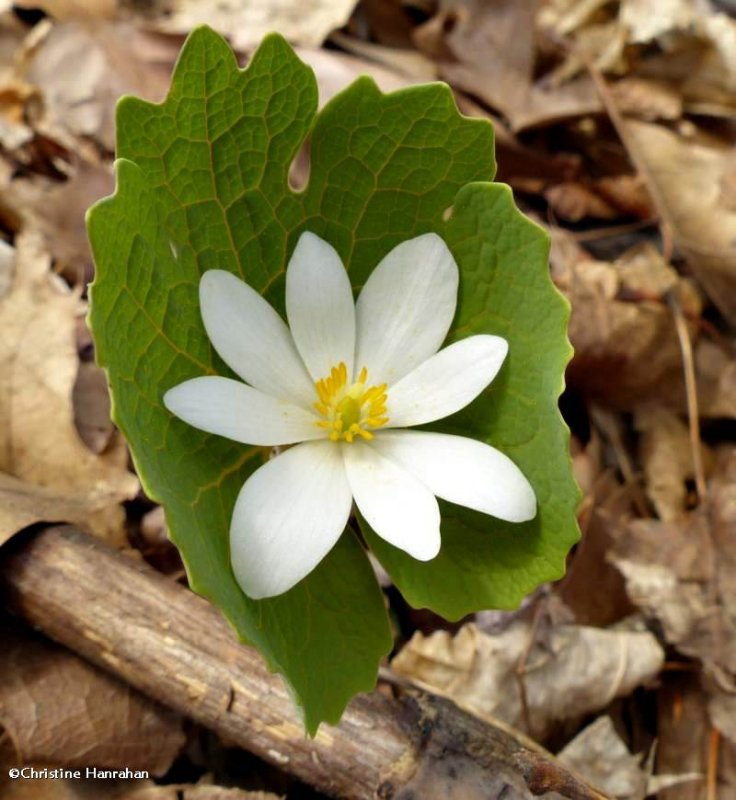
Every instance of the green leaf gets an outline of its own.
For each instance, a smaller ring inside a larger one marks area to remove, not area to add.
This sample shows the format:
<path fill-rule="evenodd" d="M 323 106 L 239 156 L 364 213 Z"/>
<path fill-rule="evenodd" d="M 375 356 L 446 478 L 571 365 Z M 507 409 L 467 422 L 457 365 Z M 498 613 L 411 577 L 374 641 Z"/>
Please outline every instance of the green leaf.
<path fill-rule="evenodd" d="M 530 523 L 512 524 L 448 503 L 442 503 L 442 545 L 439 555 L 430 562 L 419 562 L 380 539 L 361 518 L 361 527 L 369 544 L 410 604 L 429 608 L 452 621 L 481 608 L 513 608 L 538 584 L 563 576 L 566 553 L 579 537 L 575 511 L 580 495 L 572 475 L 569 453 L 569 432 L 558 411 L 557 400 L 564 386 L 563 373 L 572 352 L 566 333 L 570 307 L 551 282 L 547 265 L 549 238 L 545 232 L 522 215 L 515 206 L 509 187 L 498 184 L 472 184 L 459 192 L 448 224 L 435 228 L 453 252 L 460 269 L 460 296 L 450 341 L 481 333 L 499 334 L 509 342 L 509 354 L 498 376 L 479 398 L 457 414 L 429 428 L 485 441 L 508 455 L 531 482 L 538 501 L 538 514 Z"/>
<path fill-rule="evenodd" d="M 211 348 L 200 319 L 197 289 L 202 272 L 215 267 L 238 274 L 283 312 L 285 266 L 301 231 L 311 230 L 336 246 L 356 285 L 361 284 L 383 255 L 399 242 L 425 232 L 443 229 L 442 216 L 464 184 L 494 177 L 493 142 L 490 124 L 460 117 L 448 87 L 436 84 L 383 95 L 369 78 L 360 79 L 316 115 L 317 95 L 314 76 L 279 36 L 268 36 L 243 72 L 225 42 L 207 27 L 193 31 L 180 56 L 167 100 L 160 106 L 125 97 L 118 106 L 118 186 L 116 194 L 93 207 L 87 221 L 98 273 L 91 289 L 91 320 L 99 362 L 106 368 L 113 398 L 113 417 L 129 441 L 137 470 L 149 495 L 164 505 L 171 534 L 183 556 L 192 588 L 216 603 L 244 639 L 259 648 L 272 668 L 283 674 L 303 708 L 306 726 L 313 733 L 321 721 L 336 722 L 351 696 L 374 685 L 379 660 L 392 646 L 383 601 L 364 552 L 353 535 L 345 535 L 324 562 L 300 584 L 281 597 L 255 602 L 244 596 L 231 573 L 228 551 L 228 525 L 238 490 L 267 454 L 201 432 L 173 418 L 161 404 L 166 389 L 201 374 L 231 374 Z M 294 193 L 288 185 L 289 166 L 307 136 L 311 136 L 311 174 L 306 190 Z M 461 233 L 449 243 L 459 253 L 464 244 Z"/>

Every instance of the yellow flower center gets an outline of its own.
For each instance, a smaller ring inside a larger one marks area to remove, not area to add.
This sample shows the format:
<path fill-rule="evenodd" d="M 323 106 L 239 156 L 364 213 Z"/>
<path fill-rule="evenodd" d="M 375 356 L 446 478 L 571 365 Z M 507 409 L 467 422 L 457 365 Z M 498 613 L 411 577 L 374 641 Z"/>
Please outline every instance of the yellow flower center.
<path fill-rule="evenodd" d="M 356 381 L 349 386 L 347 368 L 345 362 L 341 362 L 331 369 L 330 375 L 316 382 L 315 386 L 319 400 L 313 405 L 322 417 L 316 424 L 329 431 L 329 438 L 333 441 L 343 440 L 349 443 L 353 442 L 356 435 L 368 441 L 374 437 L 371 430 L 385 425 L 388 421 L 386 414 L 387 385 L 367 386 L 367 369 L 363 367 Z"/>

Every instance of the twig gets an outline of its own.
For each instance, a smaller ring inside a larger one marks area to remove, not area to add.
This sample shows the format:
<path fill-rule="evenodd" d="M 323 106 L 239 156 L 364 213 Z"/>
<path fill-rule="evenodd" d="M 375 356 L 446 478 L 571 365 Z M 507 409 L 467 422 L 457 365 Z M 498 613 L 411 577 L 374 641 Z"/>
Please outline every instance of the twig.
<path fill-rule="evenodd" d="M 534 607 L 532 620 L 530 628 L 528 640 L 514 671 L 514 675 L 518 685 L 522 715 L 527 734 L 531 737 L 535 737 L 535 732 L 532 724 L 525 679 L 526 675 L 528 659 L 535 643 L 538 629 L 545 600 L 545 596 L 540 596 L 537 601 Z"/>
<path fill-rule="evenodd" d="M 688 416 L 689 435 L 693 461 L 695 482 L 698 498 L 701 503 L 705 500 L 707 490 L 702 455 L 696 378 L 692 348 L 686 321 L 679 300 L 675 291 L 671 290 L 666 293 L 667 302 L 672 312 L 682 356 Z"/>
<path fill-rule="evenodd" d="M 206 601 L 140 562 L 127 557 L 69 525 L 18 536 L 3 547 L 0 562 L 0 598 L 11 609 L 56 640 L 160 702 L 188 716 L 232 742 L 277 765 L 328 795 L 351 800 L 384 800 L 415 797 L 425 800 L 500 796 L 509 787 L 523 798 L 554 791 L 571 800 L 606 800 L 550 757 L 525 745 L 522 738 L 460 710 L 454 703 L 425 692 L 396 689 L 396 698 L 376 691 L 353 699 L 337 728 L 324 726 L 313 740 L 306 737 L 290 696 L 279 677 L 271 673 L 255 651 L 238 643 L 230 627 Z"/>
<path fill-rule="evenodd" d="M 596 228 L 583 231 L 566 231 L 576 242 L 582 243 L 618 236 L 623 234 L 632 233 L 655 226 L 659 226 L 659 220 L 656 218 L 639 220 L 634 222 L 617 225 L 613 225 L 603 228 Z"/>

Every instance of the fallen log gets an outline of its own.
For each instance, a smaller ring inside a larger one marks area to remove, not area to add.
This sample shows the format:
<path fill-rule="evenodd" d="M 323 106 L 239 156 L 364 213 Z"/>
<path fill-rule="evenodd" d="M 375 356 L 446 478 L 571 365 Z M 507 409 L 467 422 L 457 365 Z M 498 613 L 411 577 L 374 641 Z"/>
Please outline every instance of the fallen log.
<path fill-rule="evenodd" d="M 138 560 L 126 556 L 72 526 L 59 526 L 18 536 L 0 550 L 0 598 L 7 607 L 57 641 L 165 705 L 185 715 L 329 795 L 350 800 L 480 800 L 525 798 L 548 794 L 576 800 L 606 800 L 553 760 L 504 729 L 464 712 L 448 700 L 416 690 L 398 689 L 396 697 L 378 691 L 353 699 L 338 727 L 323 726 L 314 740 L 307 738 L 281 679 L 270 673 L 255 650 L 240 644 L 226 622 L 206 601 Z"/>

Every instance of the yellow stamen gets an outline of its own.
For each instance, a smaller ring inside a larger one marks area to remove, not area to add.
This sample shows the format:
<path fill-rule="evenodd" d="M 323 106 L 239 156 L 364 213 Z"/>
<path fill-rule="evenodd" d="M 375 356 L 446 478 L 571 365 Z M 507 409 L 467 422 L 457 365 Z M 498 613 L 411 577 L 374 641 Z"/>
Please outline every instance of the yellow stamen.
<path fill-rule="evenodd" d="M 312 405 L 322 418 L 315 422 L 318 426 L 330 431 L 328 435 L 330 440 L 351 443 L 358 437 L 370 442 L 374 435 L 369 429 L 382 427 L 389 421 L 386 414 L 387 392 L 387 384 L 376 385 L 367 387 L 368 371 L 365 366 L 361 369 L 355 382 L 349 385 L 347 367 L 344 361 L 331 368 L 329 375 L 314 384 L 319 400 Z"/>

